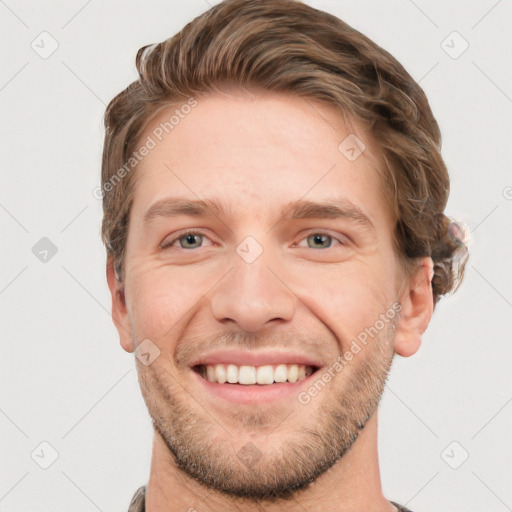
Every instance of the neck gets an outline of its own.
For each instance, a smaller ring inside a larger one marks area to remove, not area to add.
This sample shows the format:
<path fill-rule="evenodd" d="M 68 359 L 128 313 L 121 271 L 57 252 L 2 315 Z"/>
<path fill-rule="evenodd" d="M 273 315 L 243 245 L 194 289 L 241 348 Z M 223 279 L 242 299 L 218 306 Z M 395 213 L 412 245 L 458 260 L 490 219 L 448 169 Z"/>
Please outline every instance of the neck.
<path fill-rule="evenodd" d="M 146 512 L 189 511 L 221 512 L 241 510 L 248 511 L 287 512 L 307 510 L 311 512 L 328 510 L 334 512 L 364 512 L 368 510 L 375 510 L 381 512 L 396 512 L 396 508 L 382 495 L 377 446 L 377 411 L 375 411 L 348 452 L 330 469 L 304 490 L 298 491 L 291 500 L 268 503 L 254 503 L 221 494 L 198 483 L 178 468 L 173 457 L 159 434 L 155 430 L 150 476 L 146 490 Z"/>

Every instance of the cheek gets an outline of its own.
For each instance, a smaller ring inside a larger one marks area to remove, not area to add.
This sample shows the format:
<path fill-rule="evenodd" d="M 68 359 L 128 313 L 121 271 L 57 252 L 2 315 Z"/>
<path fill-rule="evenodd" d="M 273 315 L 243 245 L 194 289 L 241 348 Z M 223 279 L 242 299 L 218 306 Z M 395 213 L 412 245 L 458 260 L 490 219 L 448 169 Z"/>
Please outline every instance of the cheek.
<path fill-rule="evenodd" d="M 381 271 L 381 263 L 364 261 L 358 261 L 324 270 L 321 275 L 312 272 L 296 289 L 300 291 L 300 299 L 313 314 L 331 330 L 335 333 L 344 349 L 348 347 L 353 339 L 366 328 L 374 325 L 380 314 L 384 314 L 391 306 L 394 299 L 391 268 L 388 273 Z"/>
<path fill-rule="evenodd" d="M 188 315 L 193 313 L 194 307 L 205 293 L 201 288 L 201 281 L 197 279 L 190 279 L 187 272 L 171 272 L 165 268 L 145 270 L 141 269 L 131 275 L 129 291 L 129 311 L 135 333 L 138 338 L 148 338 L 156 341 L 163 337 L 171 336 L 173 331 L 179 332 L 181 321 L 186 319 Z"/>

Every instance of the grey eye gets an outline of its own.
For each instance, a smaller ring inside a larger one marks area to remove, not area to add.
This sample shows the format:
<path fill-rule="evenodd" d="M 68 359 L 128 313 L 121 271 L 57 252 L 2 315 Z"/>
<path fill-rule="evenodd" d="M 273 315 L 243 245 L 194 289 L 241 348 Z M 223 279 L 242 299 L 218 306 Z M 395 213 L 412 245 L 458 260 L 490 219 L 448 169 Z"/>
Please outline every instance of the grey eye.
<path fill-rule="evenodd" d="M 203 235 L 199 234 L 190 233 L 185 235 L 184 235 L 179 238 L 181 248 L 187 249 L 190 248 L 196 248 L 201 246 L 202 245 L 202 241 Z M 197 245 L 197 239 L 199 239 L 199 245 Z M 185 244 L 181 242 L 185 239 Z M 190 247 L 193 246 L 195 247 Z"/>
<path fill-rule="evenodd" d="M 332 238 L 330 235 L 320 234 L 312 234 L 314 235 L 310 235 L 307 237 L 308 243 L 308 245 L 312 248 L 318 248 L 318 245 L 311 247 L 309 244 L 310 240 L 311 241 L 315 244 L 319 244 L 321 249 L 322 248 L 327 248 L 331 246 L 332 242 Z"/>

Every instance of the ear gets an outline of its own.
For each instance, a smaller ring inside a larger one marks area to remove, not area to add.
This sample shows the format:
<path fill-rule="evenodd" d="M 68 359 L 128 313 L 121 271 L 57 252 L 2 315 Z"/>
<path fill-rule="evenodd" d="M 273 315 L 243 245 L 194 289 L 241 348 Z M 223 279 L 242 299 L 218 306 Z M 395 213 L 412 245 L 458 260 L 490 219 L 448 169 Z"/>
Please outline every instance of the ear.
<path fill-rule="evenodd" d="M 124 286 L 118 279 L 115 271 L 113 258 L 109 257 L 107 260 L 106 271 L 107 280 L 112 299 L 112 318 L 115 326 L 119 334 L 121 347 L 126 351 L 130 353 L 134 351 L 134 345 L 131 333 L 130 321 L 125 299 Z"/>
<path fill-rule="evenodd" d="M 404 286 L 404 289 L 399 299 L 402 307 L 396 334 L 394 346 L 395 352 L 401 356 L 408 357 L 416 353 L 421 344 L 421 337 L 427 328 L 432 316 L 434 309 L 433 295 L 431 283 L 433 275 L 433 260 L 429 257 L 423 257 L 418 260 L 418 267 L 416 271 L 407 281 Z"/>

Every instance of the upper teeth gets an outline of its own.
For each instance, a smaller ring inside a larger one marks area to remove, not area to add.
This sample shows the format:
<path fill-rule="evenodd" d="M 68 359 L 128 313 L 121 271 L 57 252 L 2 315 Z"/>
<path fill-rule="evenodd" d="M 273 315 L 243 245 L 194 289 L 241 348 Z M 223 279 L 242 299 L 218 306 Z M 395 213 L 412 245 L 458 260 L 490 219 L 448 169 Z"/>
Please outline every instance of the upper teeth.
<path fill-rule="evenodd" d="M 312 373 L 313 369 L 309 366 L 296 364 L 288 364 L 256 366 L 249 366 L 245 365 L 239 366 L 232 364 L 217 364 L 215 365 L 207 365 L 201 367 L 201 374 L 207 381 L 217 383 L 235 383 L 247 385 L 256 384 L 272 384 L 275 382 L 281 383 L 287 381 L 293 383 L 303 379 Z"/>

